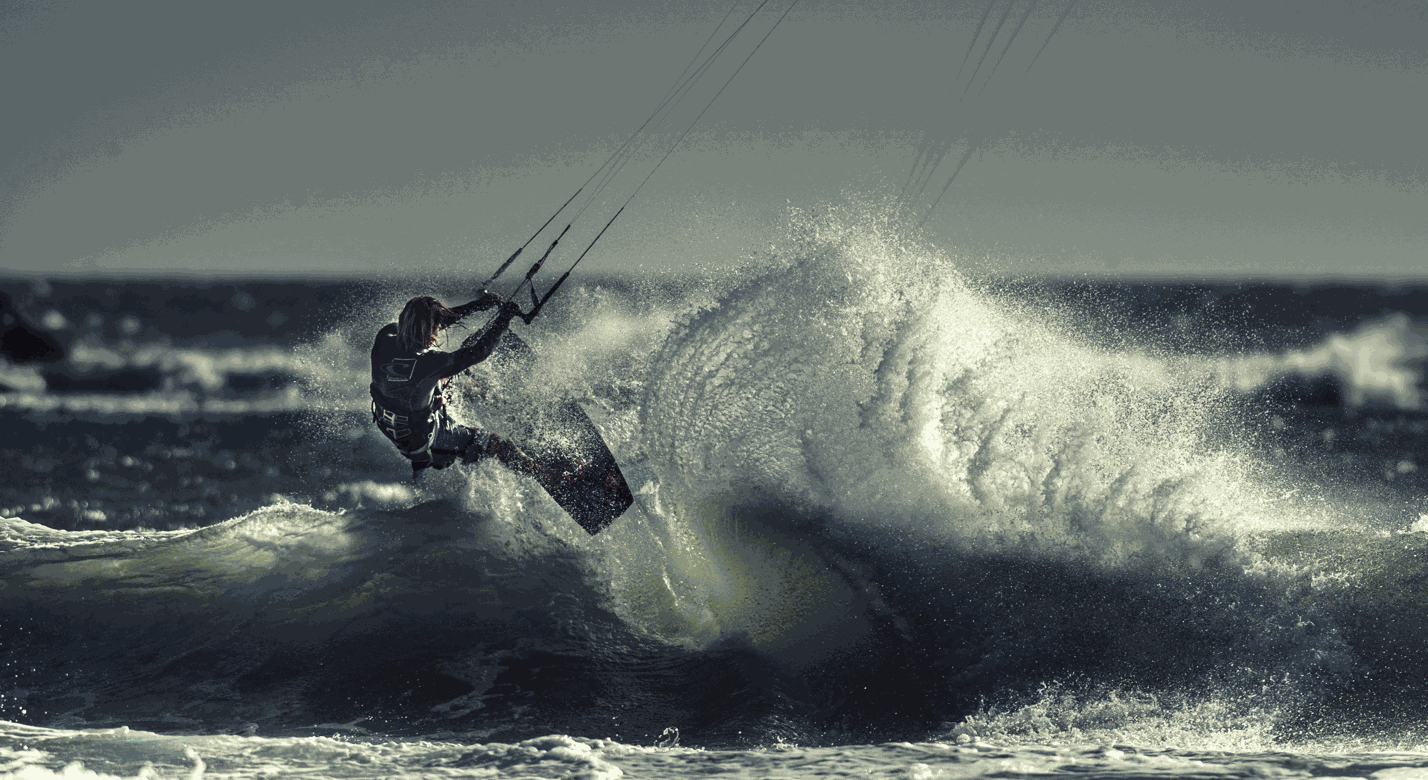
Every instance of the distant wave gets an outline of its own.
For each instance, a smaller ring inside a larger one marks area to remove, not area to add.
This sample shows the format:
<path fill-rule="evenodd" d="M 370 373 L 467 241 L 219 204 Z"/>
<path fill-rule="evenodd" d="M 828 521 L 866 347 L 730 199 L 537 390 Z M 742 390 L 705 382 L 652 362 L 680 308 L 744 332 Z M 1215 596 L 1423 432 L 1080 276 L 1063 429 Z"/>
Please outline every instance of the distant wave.
<path fill-rule="evenodd" d="M 365 384 L 367 339 L 388 312 L 378 303 L 339 319 L 347 325 L 295 341 L 286 328 L 281 340 L 261 334 L 276 327 L 260 321 L 266 305 L 235 285 L 235 291 L 202 290 L 210 307 L 227 308 L 248 326 L 244 334 L 194 335 L 183 311 L 148 318 L 142 325 L 131 314 L 119 318 L 93 300 L 114 291 L 97 283 L 59 285 L 74 298 L 45 303 L 68 310 L 68 316 L 33 299 L 29 304 L 65 343 L 64 359 L 48 365 L 10 363 L 0 358 L 0 407 L 22 411 L 125 415 L 238 414 L 363 407 L 363 394 L 351 390 Z M 1175 361 L 1175 370 L 1240 393 L 1299 403 L 1420 409 L 1424 406 L 1424 367 L 1428 354 L 1428 324 L 1404 312 L 1392 312 L 1325 335 L 1316 345 L 1278 350 L 1146 353 L 1148 361 Z M 566 390 L 618 383 L 637 377 L 674 317 L 696 305 L 707 308 L 708 285 L 685 285 L 685 299 L 670 298 L 671 289 L 652 295 L 627 281 L 606 289 L 578 290 L 555 315 L 557 326 L 538 329 L 535 341 L 549 340 L 542 378 Z M 196 305 L 189 300 L 197 290 L 169 290 L 172 301 L 145 301 L 154 310 Z M 901 271 L 908 279 L 944 272 L 912 259 Z M 867 309 L 897 317 L 898 301 L 883 295 Z M 294 305 L 282 285 L 262 284 L 266 296 Z M 794 301 L 812 292 L 784 286 Z M 1132 361 L 1140 351 L 1130 347 L 1124 357 Z M 152 299 L 168 288 L 147 291 Z"/>
<path fill-rule="evenodd" d="M 1399 311 L 1361 323 L 1348 333 L 1334 333 L 1312 348 L 1286 351 L 1278 354 L 1236 355 L 1207 359 L 1200 369 L 1240 392 L 1274 391 L 1286 395 L 1289 402 L 1314 402 L 1315 382 L 1329 381 L 1335 386 L 1327 392 L 1318 388 L 1319 401 L 1355 407 L 1374 405 L 1407 410 L 1424 409 L 1424 367 L 1428 352 L 1428 326 Z"/>

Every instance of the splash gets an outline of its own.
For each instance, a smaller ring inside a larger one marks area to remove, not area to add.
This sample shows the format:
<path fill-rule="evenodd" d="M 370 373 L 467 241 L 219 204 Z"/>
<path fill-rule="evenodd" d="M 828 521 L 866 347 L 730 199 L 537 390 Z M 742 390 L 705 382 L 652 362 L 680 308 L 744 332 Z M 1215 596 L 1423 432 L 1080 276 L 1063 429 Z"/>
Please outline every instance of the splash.
<path fill-rule="evenodd" d="M 871 669 L 910 654 L 927 670 L 906 695 L 933 688 L 949 699 L 1071 672 L 1161 681 L 1176 689 L 1230 690 L 1276 678 L 1285 708 L 1343 675 L 1350 658 L 1321 607 L 1304 603 L 1309 577 L 1295 567 L 1266 561 L 1242 543 L 1247 535 L 1298 523 L 1268 501 L 1253 460 L 1238 447 L 1223 414 L 1231 392 L 1171 356 L 1109 351 L 1078 341 L 1050 315 L 984 296 L 958 272 L 952 257 L 905 240 L 895 219 L 875 209 L 834 208 L 795 216 L 789 238 L 764 274 L 676 326 L 650 362 L 641 414 L 644 451 L 660 478 L 645 502 L 668 524 L 664 572 L 676 601 L 699 606 L 707 633 L 741 636 L 773 656 L 816 666 L 841 653 Z"/>
<path fill-rule="evenodd" d="M 1175 360 L 1102 351 L 1061 336 L 1049 318 L 980 296 L 944 254 L 903 241 L 893 220 L 873 211 L 831 210 L 798 216 L 778 266 L 677 330 L 654 359 L 642 416 L 651 458 L 668 466 L 664 490 L 689 506 L 749 492 L 768 494 L 849 525 L 915 535 L 982 549 L 1035 549 L 1108 564 L 1178 561 L 1194 567 L 1223 553 L 1259 498 L 1237 459 L 1225 451 L 1215 414 L 1224 393 L 1209 383 L 1182 383 Z"/>

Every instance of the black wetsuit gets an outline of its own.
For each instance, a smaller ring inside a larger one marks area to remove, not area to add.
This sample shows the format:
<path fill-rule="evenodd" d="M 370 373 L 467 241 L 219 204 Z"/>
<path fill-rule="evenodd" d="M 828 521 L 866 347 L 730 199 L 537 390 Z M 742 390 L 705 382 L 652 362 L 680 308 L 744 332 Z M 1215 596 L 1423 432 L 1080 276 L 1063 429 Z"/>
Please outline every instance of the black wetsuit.
<path fill-rule="evenodd" d="M 414 474 L 428 467 L 440 469 L 463 457 L 480 456 L 480 447 L 473 453 L 468 451 L 477 438 L 476 432 L 451 421 L 445 409 L 442 381 L 488 358 L 507 329 L 514 314 L 503 311 L 485 332 L 467 339 L 457 351 L 446 352 L 432 348 L 412 353 L 400 347 L 396 323 L 389 323 L 378 332 L 371 353 L 372 381 L 370 387 L 373 417 L 380 429 L 412 463 Z M 484 296 L 480 299 L 452 309 L 459 319 L 475 312 L 491 308 L 501 303 L 495 296 Z"/>

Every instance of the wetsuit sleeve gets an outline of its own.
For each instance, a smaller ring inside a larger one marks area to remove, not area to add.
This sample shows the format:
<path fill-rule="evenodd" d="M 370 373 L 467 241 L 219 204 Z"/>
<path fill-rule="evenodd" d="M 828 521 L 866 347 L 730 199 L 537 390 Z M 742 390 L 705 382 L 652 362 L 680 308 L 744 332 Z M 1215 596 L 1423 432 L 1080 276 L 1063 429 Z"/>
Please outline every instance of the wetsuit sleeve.
<path fill-rule="evenodd" d="M 474 342 L 465 345 L 453 353 L 454 362 L 449 375 L 454 375 L 486 359 L 494 350 L 497 344 L 508 328 L 512 319 L 520 311 L 515 305 L 508 305 L 498 314 L 484 334 Z"/>
<path fill-rule="evenodd" d="M 480 297 L 472 301 L 450 310 L 457 316 L 458 320 L 476 312 L 483 311 L 498 306 L 502 303 L 502 299 L 498 296 L 492 293 L 486 292 Z"/>

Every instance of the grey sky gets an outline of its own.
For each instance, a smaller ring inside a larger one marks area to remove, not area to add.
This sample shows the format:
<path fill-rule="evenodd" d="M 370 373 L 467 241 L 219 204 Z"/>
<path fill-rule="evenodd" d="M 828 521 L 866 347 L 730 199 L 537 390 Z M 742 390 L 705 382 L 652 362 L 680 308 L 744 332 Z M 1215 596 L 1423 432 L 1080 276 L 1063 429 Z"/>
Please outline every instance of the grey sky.
<path fill-rule="evenodd" d="M 983 35 L 1015 4 L 965 99 L 959 99 L 987 38 L 954 82 L 987 2 L 801 0 L 586 260 L 592 270 L 634 264 L 657 269 L 732 262 L 780 233 L 788 206 L 887 200 L 899 192 L 924 141 L 952 142 L 915 209 L 926 210 L 971 142 L 975 151 L 924 228 L 928 239 L 983 271 L 1125 276 L 1428 279 L 1428 10 L 1420 3 L 1296 0 L 1143 2 L 1080 0 L 1028 72 L 1067 0 L 1038 1 L 990 80 L 986 76 L 1030 0 L 996 0 Z M 729 8 L 729 2 L 396 2 L 369 0 L 221 3 L 3 0 L 0 9 L 0 269 L 2 273 L 323 274 L 484 271 L 520 244 L 643 121 Z M 672 141 L 788 4 L 772 0 L 656 140 Z M 665 147 L 656 147 L 629 165 L 571 233 L 582 244 L 643 178 Z"/>

